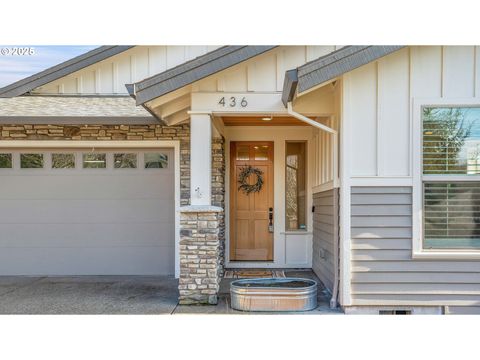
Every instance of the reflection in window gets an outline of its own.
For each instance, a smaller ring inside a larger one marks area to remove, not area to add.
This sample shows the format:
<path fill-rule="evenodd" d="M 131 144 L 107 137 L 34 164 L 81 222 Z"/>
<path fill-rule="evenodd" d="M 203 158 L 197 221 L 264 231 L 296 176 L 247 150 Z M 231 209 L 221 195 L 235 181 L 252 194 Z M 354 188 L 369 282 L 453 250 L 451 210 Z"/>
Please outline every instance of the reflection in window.
<path fill-rule="evenodd" d="M 20 154 L 20 166 L 22 169 L 26 169 L 43 168 L 43 154 L 33 153 L 31 154 Z"/>
<path fill-rule="evenodd" d="M 2 154 L 0 154 L 0 168 L 12 168 L 12 154 L 4 153 Z"/>
<path fill-rule="evenodd" d="M 52 168 L 54 169 L 58 169 L 75 168 L 75 155 L 72 153 L 53 153 L 52 156 Z"/>
<path fill-rule="evenodd" d="M 286 230 L 306 230 L 306 146 L 305 142 L 287 142 L 286 145 L 286 200 Z"/>
<path fill-rule="evenodd" d="M 427 107 L 423 109 L 423 174 L 466 174 L 470 175 L 475 174 L 480 174 L 480 108 L 440 108 Z"/>
<path fill-rule="evenodd" d="M 145 163 L 145 167 L 146 169 L 153 168 L 167 168 L 168 166 L 168 158 L 166 154 L 160 153 L 145 153 L 144 156 Z"/>
<path fill-rule="evenodd" d="M 423 245 L 424 249 L 480 249 L 480 183 L 476 175 L 480 175 L 480 108 L 468 107 L 424 107 L 422 111 L 423 131 Z"/>
<path fill-rule="evenodd" d="M 264 161 L 268 160 L 268 156 L 269 146 L 267 145 L 262 145 L 258 146 L 254 146 L 254 156 L 255 160 L 260 160 Z"/>
<path fill-rule="evenodd" d="M 106 168 L 106 154 L 104 153 L 84 153 L 83 156 L 83 168 L 89 168 L 93 169 L 98 168 Z"/>
<path fill-rule="evenodd" d="M 248 161 L 249 159 L 249 151 L 250 147 L 247 145 L 238 145 L 237 148 L 236 160 L 244 161 Z"/>
<path fill-rule="evenodd" d="M 119 154 L 114 154 L 114 168 L 137 168 L 137 154 L 133 153 L 117 153 Z"/>

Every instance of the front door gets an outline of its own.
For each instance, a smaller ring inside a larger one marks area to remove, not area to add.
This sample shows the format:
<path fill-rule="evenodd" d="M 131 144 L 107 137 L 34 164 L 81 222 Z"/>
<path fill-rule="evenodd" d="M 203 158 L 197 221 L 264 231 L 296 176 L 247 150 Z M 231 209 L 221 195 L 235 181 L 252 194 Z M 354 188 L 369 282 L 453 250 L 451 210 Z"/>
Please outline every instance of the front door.
<path fill-rule="evenodd" d="M 231 142 L 230 165 L 230 257 L 231 261 L 273 261 L 273 183 L 274 179 L 273 166 L 273 142 Z"/>

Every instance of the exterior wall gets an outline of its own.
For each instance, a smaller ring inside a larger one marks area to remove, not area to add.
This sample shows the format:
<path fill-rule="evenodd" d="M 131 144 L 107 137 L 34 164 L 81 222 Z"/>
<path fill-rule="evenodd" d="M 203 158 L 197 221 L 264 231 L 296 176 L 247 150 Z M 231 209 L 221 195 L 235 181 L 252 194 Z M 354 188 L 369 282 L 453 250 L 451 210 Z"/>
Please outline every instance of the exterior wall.
<path fill-rule="evenodd" d="M 351 136 L 348 152 L 351 156 L 351 174 L 352 179 L 389 178 L 397 178 L 410 179 L 412 175 L 412 119 L 411 106 L 414 98 L 442 98 L 447 99 L 480 97 L 480 46 L 414 46 L 406 48 L 345 74 L 343 78 L 344 94 L 343 107 L 346 111 L 346 122 L 350 128 Z"/>
<path fill-rule="evenodd" d="M 222 137 L 212 139 L 212 205 L 225 209 L 225 170 L 226 166 L 225 161 L 225 139 Z M 219 231 L 218 235 L 219 241 L 219 265 L 220 277 L 223 277 L 223 275 L 225 264 L 225 213 L 223 212 L 217 214 Z"/>
<path fill-rule="evenodd" d="M 189 144 L 190 134 L 189 124 L 184 124 L 170 127 L 158 125 L 80 125 L 76 126 L 72 125 L 0 125 L 0 140 L 106 140 L 180 140 L 180 191 L 181 205 L 188 205 L 190 200 L 190 148 Z"/>
<path fill-rule="evenodd" d="M 338 224 L 339 216 L 338 197 L 339 193 L 338 188 L 313 194 L 313 205 L 315 208 L 313 215 L 313 239 L 312 268 L 313 270 L 328 290 L 331 292 L 333 291 L 335 275 L 335 261 L 339 261 L 335 257 L 335 246 L 338 250 Z"/>
<path fill-rule="evenodd" d="M 38 88 L 33 92 L 42 94 L 127 94 L 125 84 L 142 80 L 206 53 L 220 47 L 218 46 L 135 46 L 135 47 L 97 63 L 57 80 Z"/>
<path fill-rule="evenodd" d="M 351 289 L 352 305 L 414 305 L 443 306 L 447 305 L 466 306 L 480 306 L 480 267 L 478 261 L 450 261 L 412 260 L 412 187 L 379 187 L 353 187 L 351 191 L 351 270 Z M 451 310 L 460 311 L 456 306 Z"/>
<path fill-rule="evenodd" d="M 341 182 L 345 185 L 342 191 L 342 213 L 341 217 L 344 249 L 341 254 L 343 258 L 342 267 L 346 281 L 343 290 L 342 304 L 346 306 L 357 305 L 431 305 L 480 306 L 480 268 L 478 260 L 413 259 L 412 254 L 413 237 L 419 234 L 412 234 L 412 193 L 422 190 L 414 188 L 414 153 L 422 150 L 414 145 L 413 130 L 417 125 L 413 115 L 415 101 L 422 98 L 453 100 L 457 98 L 477 100 L 480 96 L 480 46 L 414 46 L 406 48 L 345 74 L 342 79 L 343 90 L 342 119 L 342 142 L 341 147 L 343 168 Z"/>
<path fill-rule="evenodd" d="M 219 287 L 221 277 L 220 254 L 219 227 L 219 216 L 220 212 L 206 210 L 196 210 L 192 209 L 192 211 L 186 210 L 182 211 L 180 223 L 181 228 L 180 235 L 180 259 L 179 300 L 180 304 L 217 304 Z"/>
<path fill-rule="evenodd" d="M 92 65 L 60 79 L 35 89 L 34 93 L 43 94 L 127 94 L 125 84 L 139 81 L 174 67 L 216 49 L 221 46 L 136 46 L 131 49 Z M 252 90 L 261 90 L 270 84 L 280 92 L 282 88 L 284 72 L 299 65 L 335 50 L 336 46 L 292 46 L 282 47 L 272 59 L 278 58 L 278 68 L 269 68 L 269 60 L 254 61 L 249 71 L 250 86 Z M 229 75 L 225 77 L 224 86 L 226 92 L 230 87 L 238 85 L 238 81 L 229 69 Z M 265 76 L 270 74 L 274 75 L 273 80 L 265 82 Z"/>
<path fill-rule="evenodd" d="M 192 92 L 282 92 L 285 73 L 286 71 L 304 64 L 309 61 L 321 56 L 329 53 L 335 50 L 336 46 L 281 46 L 220 72 L 196 83 L 192 87 Z"/>

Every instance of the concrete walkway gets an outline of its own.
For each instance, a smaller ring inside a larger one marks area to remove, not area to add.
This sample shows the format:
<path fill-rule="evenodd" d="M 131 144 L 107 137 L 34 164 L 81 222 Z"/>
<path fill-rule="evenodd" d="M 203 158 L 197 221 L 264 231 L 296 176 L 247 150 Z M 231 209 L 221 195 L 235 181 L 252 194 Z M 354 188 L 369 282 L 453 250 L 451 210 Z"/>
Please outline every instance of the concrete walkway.
<path fill-rule="evenodd" d="M 241 315 L 264 314 L 277 314 L 315 315 L 338 314 L 344 314 L 340 309 L 335 309 L 333 310 L 329 307 L 330 295 L 325 289 L 323 285 L 316 275 L 310 270 L 286 270 L 284 274 L 288 277 L 296 277 L 313 279 L 318 282 L 317 297 L 318 307 L 312 311 L 302 312 L 280 312 L 248 312 L 236 311 L 230 307 L 230 300 L 229 285 L 235 279 L 222 279 L 219 295 L 219 303 L 215 306 L 178 306 L 175 310 L 175 314 L 236 314 Z"/>
<path fill-rule="evenodd" d="M 0 314 L 253 314 L 235 311 L 229 307 L 229 284 L 233 279 L 224 279 L 221 284 L 218 306 L 180 306 L 177 301 L 178 295 L 177 285 L 178 281 L 172 277 L 152 276 L 80 276 L 58 277 L 18 277 L 2 276 L 0 280 Z M 318 307 L 314 310 L 303 314 L 326 314 L 339 313 L 339 311 L 332 311 L 328 306 L 329 297 L 319 282 L 318 297 Z M 319 281 L 311 271 L 287 271 L 286 276 L 314 278 Z"/>

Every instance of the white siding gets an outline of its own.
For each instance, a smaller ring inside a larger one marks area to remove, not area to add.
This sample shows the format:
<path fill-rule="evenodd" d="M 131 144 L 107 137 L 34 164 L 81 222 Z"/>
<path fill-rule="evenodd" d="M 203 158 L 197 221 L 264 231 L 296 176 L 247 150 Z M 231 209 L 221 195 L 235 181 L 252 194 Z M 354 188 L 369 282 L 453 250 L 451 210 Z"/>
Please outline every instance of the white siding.
<path fill-rule="evenodd" d="M 35 92 L 42 94 L 55 94 L 61 92 L 71 94 L 127 94 L 125 84 L 138 81 L 161 72 L 218 48 L 219 46 L 138 46 L 85 68 L 67 76 L 45 85 L 36 89 Z M 80 90 L 77 85 L 77 79 L 81 79 L 82 87 Z"/>
<path fill-rule="evenodd" d="M 48 94 L 63 92 L 70 94 L 127 94 L 125 84 L 142 80 L 188 61 L 220 47 L 221 46 L 137 46 L 126 51 L 36 89 L 35 93 Z M 334 50 L 334 46 L 282 46 L 266 54 L 256 57 L 234 68 L 224 71 L 220 77 L 214 76 L 214 82 L 211 77 L 195 86 L 201 91 L 282 91 L 284 75 L 285 71 L 299 66 L 319 56 L 324 55 Z M 83 85 L 80 90 L 77 85 L 77 78 Z"/>
<path fill-rule="evenodd" d="M 351 177 L 356 178 L 367 177 L 411 177 L 411 158 L 412 154 L 411 143 L 411 99 L 416 98 L 434 97 L 453 98 L 465 98 L 480 96 L 479 87 L 480 62 L 477 56 L 479 49 L 473 46 L 424 46 L 420 47 L 408 47 L 357 69 L 344 76 L 344 86 L 349 95 L 349 102 L 344 104 L 352 118 L 348 121 L 351 125 L 353 134 L 349 151 L 352 160 Z"/>
<path fill-rule="evenodd" d="M 332 46 L 281 46 L 272 50 L 248 60 L 198 82 L 194 86 L 193 92 L 219 92 L 223 91 L 228 92 L 282 92 L 285 73 L 285 71 L 301 66 L 312 59 L 313 54 L 324 55 L 334 50 Z"/>

